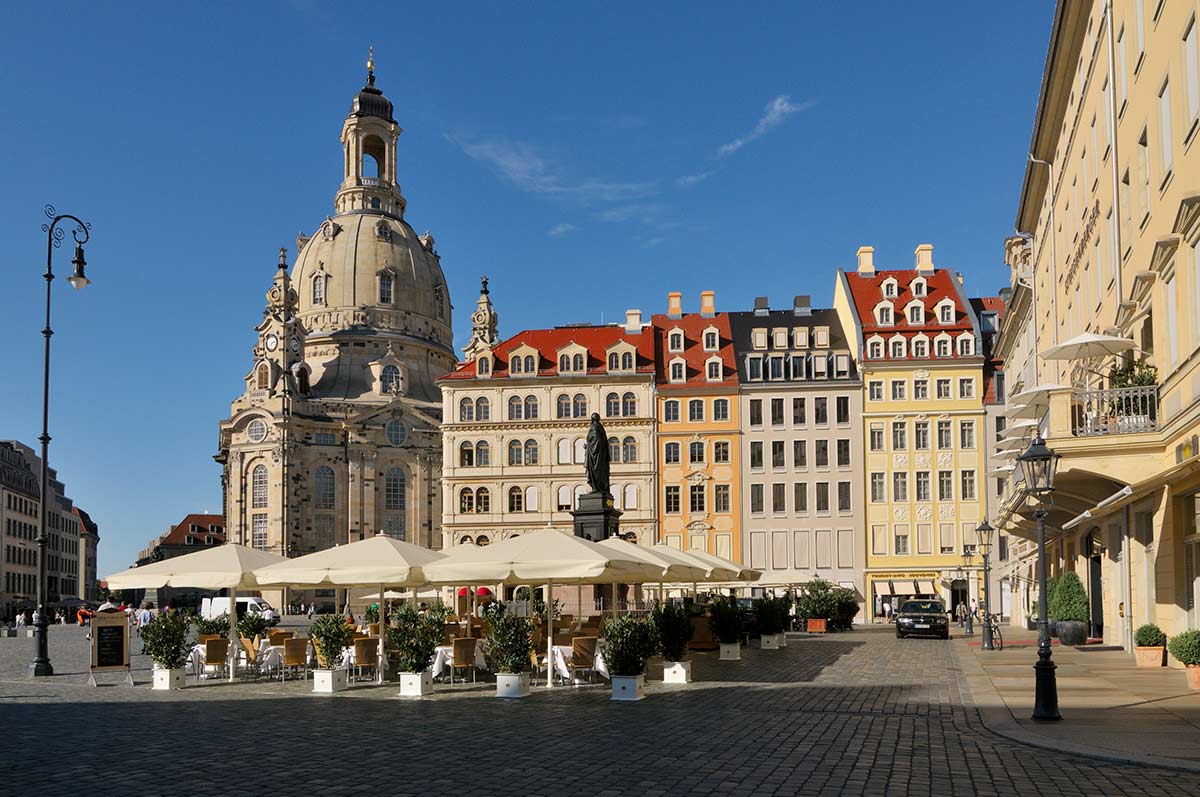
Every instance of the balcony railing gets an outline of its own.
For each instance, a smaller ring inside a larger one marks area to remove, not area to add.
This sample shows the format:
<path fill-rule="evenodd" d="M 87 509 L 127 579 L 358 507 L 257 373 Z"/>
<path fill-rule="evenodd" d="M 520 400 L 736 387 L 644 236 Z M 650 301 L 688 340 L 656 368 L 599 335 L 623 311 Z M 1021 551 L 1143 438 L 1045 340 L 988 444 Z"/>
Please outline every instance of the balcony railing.
<path fill-rule="evenodd" d="M 1159 412 L 1158 386 L 1139 386 L 1119 388 L 1075 390 L 1072 397 L 1072 435 L 1085 436 L 1123 434 L 1156 431 Z"/>
<path fill-rule="evenodd" d="M 391 187 L 388 181 L 379 178 L 363 176 L 358 179 L 361 186 L 370 187 L 378 187 L 387 189 Z"/>

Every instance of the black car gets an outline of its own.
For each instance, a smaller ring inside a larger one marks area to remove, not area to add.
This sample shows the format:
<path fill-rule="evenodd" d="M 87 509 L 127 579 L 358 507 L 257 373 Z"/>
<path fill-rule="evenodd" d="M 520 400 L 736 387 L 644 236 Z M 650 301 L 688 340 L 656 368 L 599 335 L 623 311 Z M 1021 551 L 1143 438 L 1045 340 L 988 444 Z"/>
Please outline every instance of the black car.
<path fill-rule="evenodd" d="M 906 601 L 901 605 L 896 617 L 896 638 L 903 638 L 907 636 L 928 635 L 949 639 L 949 618 L 944 603 L 938 600 L 917 599 Z"/>

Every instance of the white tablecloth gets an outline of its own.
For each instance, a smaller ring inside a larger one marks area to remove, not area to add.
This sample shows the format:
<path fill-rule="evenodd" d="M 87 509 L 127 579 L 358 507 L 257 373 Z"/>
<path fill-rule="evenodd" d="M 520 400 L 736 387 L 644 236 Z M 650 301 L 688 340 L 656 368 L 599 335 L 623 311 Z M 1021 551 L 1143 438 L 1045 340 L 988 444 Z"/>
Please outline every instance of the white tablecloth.
<path fill-rule="evenodd" d="M 434 661 L 431 668 L 432 674 L 436 677 L 441 676 L 453 663 L 453 645 L 443 645 L 436 648 Z M 486 669 L 486 660 L 484 654 L 484 648 L 482 640 L 476 640 L 475 649 L 475 666 L 480 669 Z"/>
<path fill-rule="evenodd" d="M 573 652 L 573 647 L 569 645 L 553 646 L 555 670 L 563 679 L 571 679 L 571 670 L 567 663 Z M 597 644 L 597 652 L 592 668 L 605 679 L 609 679 L 609 673 L 603 657 L 603 641 Z"/>

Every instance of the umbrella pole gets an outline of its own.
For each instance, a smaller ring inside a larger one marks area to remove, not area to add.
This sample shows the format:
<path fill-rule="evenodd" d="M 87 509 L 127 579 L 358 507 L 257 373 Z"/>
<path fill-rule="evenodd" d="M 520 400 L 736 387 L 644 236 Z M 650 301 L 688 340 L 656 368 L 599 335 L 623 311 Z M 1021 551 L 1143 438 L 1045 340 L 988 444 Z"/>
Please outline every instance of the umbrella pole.
<path fill-rule="evenodd" d="M 554 652 L 553 643 L 553 616 L 552 593 L 552 582 L 548 581 L 546 585 L 546 597 L 545 604 L 547 615 L 547 678 L 546 689 L 551 688 L 553 683 L 554 662 L 553 657 Z"/>
<path fill-rule="evenodd" d="M 240 635 L 237 625 L 237 592 L 236 588 L 229 588 L 230 600 L 230 626 L 229 637 L 230 641 L 229 680 L 230 682 L 234 681 L 236 663 L 240 646 Z"/>
<path fill-rule="evenodd" d="M 615 619 L 617 615 L 617 584 L 615 581 L 612 585 L 612 596 L 610 609 L 612 618 Z"/>
<path fill-rule="evenodd" d="M 379 608 L 378 612 L 379 622 L 379 661 L 377 667 L 377 682 L 382 685 L 384 680 L 384 668 L 386 660 L 385 641 L 386 640 L 384 617 L 385 613 L 384 594 L 384 584 L 379 584 Z"/>

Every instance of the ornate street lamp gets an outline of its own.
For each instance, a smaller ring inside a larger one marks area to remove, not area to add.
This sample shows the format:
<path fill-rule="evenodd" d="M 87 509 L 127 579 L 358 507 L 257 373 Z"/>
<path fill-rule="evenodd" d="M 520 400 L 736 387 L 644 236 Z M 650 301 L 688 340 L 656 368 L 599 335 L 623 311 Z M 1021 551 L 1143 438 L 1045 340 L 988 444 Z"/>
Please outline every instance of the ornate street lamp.
<path fill-rule="evenodd" d="M 53 205 L 46 205 L 43 211 L 52 222 L 42 224 L 42 231 L 47 234 L 46 283 L 46 322 L 42 333 L 44 337 L 44 364 L 41 448 L 41 510 L 39 514 L 37 602 L 38 619 L 35 623 L 35 656 L 29 668 L 29 675 L 35 677 L 54 675 L 48 652 L 47 573 L 47 523 L 52 504 L 49 493 L 48 448 L 51 438 L 48 432 L 49 381 L 50 367 L 50 340 L 53 333 L 50 321 L 53 250 L 61 246 L 66 230 L 58 225 L 65 221 L 76 225 L 71 232 L 76 244 L 72 262 L 74 270 L 68 281 L 77 291 L 90 283 L 85 274 L 86 263 L 83 246 L 89 239 L 90 225 L 71 215 L 57 213 Z"/>
<path fill-rule="evenodd" d="M 976 529 L 979 550 L 982 556 L 984 580 L 983 615 L 984 622 L 981 647 L 984 650 L 994 650 L 991 631 L 990 612 L 990 574 L 989 557 L 994 529 L 985 519 Z"/>
<path fill-rule="evenodd" d="M 1034 515 L 1037 525 L 1039 601 L 1038 634 L 1038 660 L 1035 666 L 1035 702 L 1032 718 L 1036 720 L 1061 720 L 1058 706 L 1055 667 L 1051 659 L 1051 649 L 1047 618 L 1045 538 L 1046 500 L 1053 492 L 1059 456 L 1045 445 L 1040 435 L 1033 442 L 1028 450 L 1017 458 L 1019 467 L 1024 477 L 1026 494 L 1037 499 L 1038 505 Z"/>
<path fill-rule="evenodd" d="M 973 559 L 973 553 L 971 547 L 964 545 L 962 556 L 963 565 L 962 570 L 964 583 L 967 584 L 967 599 L 965 623 L 965 635 L 969 636 L 974 634 L 973 627 L 973 614 L 971 610 L 969 583 L 970 585 L 971 573 L 970 569 Z"/>

